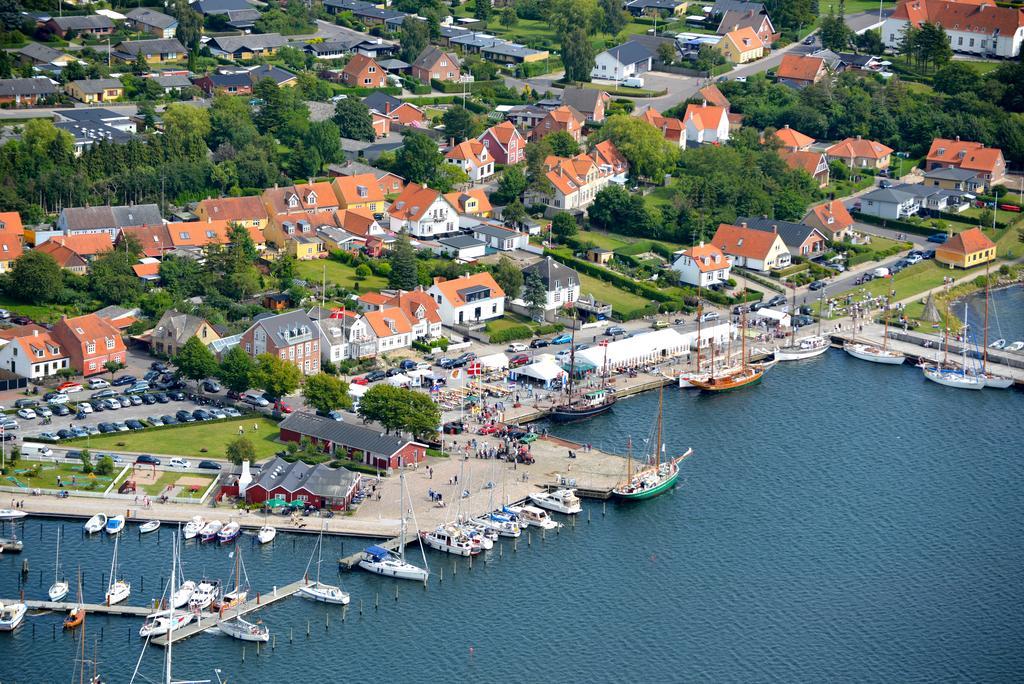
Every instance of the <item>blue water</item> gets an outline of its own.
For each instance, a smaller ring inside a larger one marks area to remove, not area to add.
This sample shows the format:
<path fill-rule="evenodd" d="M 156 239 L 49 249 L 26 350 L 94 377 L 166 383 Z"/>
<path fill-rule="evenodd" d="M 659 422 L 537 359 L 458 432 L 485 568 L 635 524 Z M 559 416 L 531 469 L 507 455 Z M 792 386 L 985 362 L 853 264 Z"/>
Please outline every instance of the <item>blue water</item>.
<path fill-rule="evenodd" d="M 775 367 L 760 386 L 714 398 L 676 389 L 665 390 L 665 439 L 674 454 L 692 445 L 696 454 L 683 463 L 679 488 L 661 498 L 630 506 L 590 503 L 573 528 L 514 547 L 506 540 L 485 564 L 429 553 L 433 577 L 428 589 L 353 572 L 338 577 L 332 564 L 323 567 L 354 596 L 343 624 L 341 609 L 290 598 L 262 612 L 278 643 L 261 654 L 221 635 L 200 635 L 174 648 L 176 677 L 211 678 L 216 666 L 234 682 L 378 680 L 401 681 L 620 681 L 632 674 L 648 682 L 1021 681 L 1024 674 L 1024 447 L 1019 430 L 1024 394 L 1016 391 L 961 392 L 924 381 L 917 368 L 875 366 L 833 351 L 818 360 Z M 31 616 L 16 634 L 0 634 L 0 682 L 63 682 L 69 680 L 77 643 L 59 630 L 60 615 Z M 659 396 L 652 393 L 622 400 L 611 413 L 586 423 L 553 428 L 565 436 L 617 451 L 647 435 Z M 0 558 L 0 597 L 17 594 L 23 557 L 32 564 L 25 594 L 42 598 L 51 579 L 55 522 L 28 521 L 23 555 Z M 282 534 L 272 548 L 242 548 L 252 584 L 265 589 L 300 577 L 314 540 Z M 89 639 L 102 635 L 98 654 L 107 682 L 127 682 L 139 653 L 138 619 L 90 617 Z M 167 565 L 168 531 L 159 537 L 126 535 L 120 552 L 138 603 L 154 594 Z M 99 600 L 112 546 L 106 537 L 81 538 L 78 524 L 67 523 L 66 566 L 86 568 L 87 599 Z M 184 559 L 189 576 L 229 573 L 227 549 L 187 544 Z M 363 543 L 331 538 L 324 557 L 333 559 Z M 150 676 L 158 674 L 159 650 L 143 659 Z"/>
<path fill-rule="evenodd" d="M 1010 343 L 1019 340 L 1024 340 L 1024 286 L 1018 285 L 1012 287 L 995 290 L 990 293 L 989 318 L 989 343 L 1001 338 Z M 976 293 L 967 299 L 968 306 L 967 321 L 978 336 L 978 345 L 983 342 L 984 312 L 985 302 L 984 293 Z M 963 318 L 963 303 L 961 300 L 955 312 L 959 318 Z"/>

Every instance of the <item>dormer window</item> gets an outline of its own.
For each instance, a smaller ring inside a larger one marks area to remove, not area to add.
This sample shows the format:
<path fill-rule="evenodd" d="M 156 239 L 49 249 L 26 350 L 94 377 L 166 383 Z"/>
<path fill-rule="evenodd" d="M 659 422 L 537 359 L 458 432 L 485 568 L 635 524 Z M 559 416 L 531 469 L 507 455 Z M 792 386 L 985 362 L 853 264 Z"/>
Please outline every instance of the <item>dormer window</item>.
<path fill-rule="evenodd" d="M 106 338 L 105 340 L 107 349 L 110 350 L 114 349 L 115 345 L 115 341 L 114 338 Z"/>
<path fill-rule="evenodd" d="M 297 196 L 293 195 L 292 194 L 289 198 L 287 203 L 289 207 L 297 207 L 299 203 L 298 200 Z"/>
<path fill-rule="evenodd" d="M 86 346 L 86 350 L 88 354 L 94 354 L 96 350 L 96 347 L 94 342 L 88 342 Z"/>
<path fill-rule="evenodd" d="M 179 232 L 179 238 L 183 240 L 189 240 L 191 235 L 187 232 Z"/>
<path fill-rule="evenodd" d="M 356 189 L 357 189 L 357 195 L 364 198 L 368 196 L 368 188 L 362 185 L 358 185 Z"/>
<path fill-rule="evenodd" d="M 306 195 L 306 203 L 314 205 L 317 203 L 317 196 L 315 192 L 311 191 Z"/>

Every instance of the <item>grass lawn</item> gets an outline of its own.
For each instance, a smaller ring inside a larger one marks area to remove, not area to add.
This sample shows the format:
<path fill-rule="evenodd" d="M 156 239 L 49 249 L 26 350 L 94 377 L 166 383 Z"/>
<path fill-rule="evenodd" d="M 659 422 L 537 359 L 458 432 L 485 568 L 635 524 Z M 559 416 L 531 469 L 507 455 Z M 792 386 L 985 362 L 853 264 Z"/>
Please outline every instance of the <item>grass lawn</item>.
<path fill-rule="evenodd" d="M 325 267 L 327 281 L 351 289 L 356 289 L 356 282 L 360 292 L 377 291 L 387 286 L 387 279 L 373 274 L 361 281 L 357 281 L 355 277 L 355 268 L 331 259 L 297 261 L 296 266 L 296 275 L 300 278 L 313 283 L 322 283 Z"/>
<path fill-rule="evenodd" d="M 590 243 L 599 248 L 606 249 L 614 251 L 614 250 L 629 244 L 627 240 L 605 232 L 590 230 L 581 230 L 576 235 L 577 239 Z"/>
<path fill-rule="evenodd" d="M 24 315 L 39 323 L 59 321 L 63 313 L 73 317 L 99 309 L 99 305 L 80 310 L 76 307 L 57 305 L 38 306 L 25 304 L 5 296 L 0 296 L 0 307 L 8 310 L 14 315 Z"/>
<path fill-rule="evenodd" d="M 264 417 L 249 417 L 235 420 L 209 423 L 197 423 L 160 429 L 96 436 L 90 437 L 90 448 L 94 451 L 115 451 L 120 450 L 197 458 L 224 457 L 226 445 L 238 435 L 239 426 L 243 427 L 246 435 L 254 444 L 257 459 L 261 460 L 270 457 L 283 447 L 276 441 L 279 431 L 276 422 Z M 259 426 L 255 433 L 251 430 L 254 423 Z"/>
<path fill-rule="evenodd" d="M 23 485 L 28 488 L 57 489 L 57 477 L 61 476 L 61 487 L 70 491 L 96 491 L 101 492 L 106 489 L 112 480 L 114 476 L 83 475 L 81 463 L 42 463 L 38 476 L 32 477 L 28 476 L 27 471 L 32 470 L 34 465 L 38 463 L 33 461 L 20 461 L 13 474 L 5 476 L 3 481 L 6 486 L 16 486 Z M 76 484 L 71 484 L 73 476 Z"/>
<path fill-rule="evenodd" d="M 580 272 L 582 294 L 590 294 L 599 301 L 610 304 L 616 312 L 623 314 L 641 309 L 651 303 L 644 298 L 617 288 L 606 282 Z"/>
<path fill-rule="evenodd" d="M 879 2 L 876 0 L 846 0 L 845 5 L 845 11 L 847 15 L 856 13 L 867 12 L 873 12 L 877 13 L 879 9 Z M 839 10 L 839 0 L 826 0 L 820 3 L 820 16 L 827 16 L 831 10 L 838 14 Z M 892 9 L 896 4 L 890 0 L 886 0 L 882 5 L 886 8 Z"/>
<path fill-rule="evenodd" d="M 192 473 L 186 474 L 180 472 L 170 471 L 162 472 L 162 473 L 155 483 L 147 485 L 142 485 L 140 488 L 147 494 L 151 496 L 158 496 L 164 493 L 168 485 L 172 485 L 180 478 L 184 476 L 192 478 L 202 478 L 205 482 L 193 496 L 189 489 L 184 487 L 175 495 L 181 497 L 194 498 L 199 499 L 214 477 L 210 476 L 198 475 Z"/>

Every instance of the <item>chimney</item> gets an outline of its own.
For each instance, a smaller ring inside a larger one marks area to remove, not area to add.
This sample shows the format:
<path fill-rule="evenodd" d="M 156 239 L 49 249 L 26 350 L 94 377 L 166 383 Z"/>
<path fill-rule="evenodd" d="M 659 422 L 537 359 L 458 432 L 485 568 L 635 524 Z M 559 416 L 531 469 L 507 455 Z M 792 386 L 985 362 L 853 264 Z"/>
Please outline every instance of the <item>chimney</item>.
<path fill-rule="evenodd" d="M 955 139 L 958 143 L 960 141 L 960 137 L 958 134 L 955 138 Z"/>
<path fill-rule="evenodd" d="M 748 228 L 748 226 L 747 222 L 742 222 L 740 225 L 741 228 L 746 229 Z"/>
<path fill-rule="evenodd" d="M 772 230 L 773 234 L 777 234 L 778 233 L 778 229 L 777 225 L 773 224 L 772 226 Z"/>
<path fill-rule="evenodd" d="M 34 329 L 33 332 L 33 336 L 37 337 L 38 335 L 38 329 Z"/>
<path fill-rule="evenodd" d="M 391 103 L 389 102 L 385 102 L 385 115 L 390 115 L 391 109 Z"/>
<path fill-rule="evenodd" d="M 861 140 L 862 138 L 862 137 L 859 133 L 856 137 L 857 140 Z"/>

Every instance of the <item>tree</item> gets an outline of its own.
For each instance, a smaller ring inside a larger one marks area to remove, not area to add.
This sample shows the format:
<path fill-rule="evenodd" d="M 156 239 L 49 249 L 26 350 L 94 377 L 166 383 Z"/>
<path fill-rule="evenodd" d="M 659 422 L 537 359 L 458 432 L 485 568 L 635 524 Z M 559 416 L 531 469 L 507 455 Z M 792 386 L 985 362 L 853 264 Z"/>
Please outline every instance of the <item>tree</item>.
<path fill-rule="evenodd" d="M 496 204 L 506 204 L 521 197 L 527 187 L 527 180 L 523 168 L 519 165 L 507 166 L 498 182 L 497 187 L 491 198 Z"/>
<path fill-rule="evenodd" d="M 369 142 L 373 141 L 376 137 L 369 108 L 365 104 L 354 98 L 346 98 L 338 101 L 336 105 L 333 120 L 337 127 L 341 137 Z"/>
<path fill-rule="evenodd" d="M 781 28 L 797 30 L 804 26 L 809 26 L 815 19 L 818 12 L 818 0 L 767 0 L 764 4 L 775 26 Z"/>
<path fill-rule="evenodd" d="M 854 36 L 853 40 L 857 49 L 862 52 L 871 55 L 883 55 L 885 48 L 879 29 L 870 29 L 861 34 Z"/>
<path fill-rule="evenodd" d="M 547 289 L 543 281 L 537 273 L 531 272 L 526 277 L 523 298 L 532 318 L 538 319 L 546 307 L 547 299 Z"/>
<path fill-rule="evenodd" d="M 95 463 L 94 470 L 95 474 L 101 476 L 108 476 L 113 474 L 115 466 L 113 459 L 108 455 L 104 455 Z"/>
<path fill-rule="evenodd" d="M 491 0 L 475 0 L 474 5 L 474 17 L 485 25 L 491 17 L 493 13 L 493 9 Z"/>
<path fill-rule="evenodd" d="M 240 346 L 233 346 L 220 362 L 216 375 L 228 389 L 237 392 L 243 392 L 251 386 L 251 379 L 254 366 L 251 358 Z"/>
<path fill-rule="evenodd" d="M 94 469 L 90 454 L 88 449 L 84 449 L 79 453 L 79 457 L 82 464 L 82 473 L 88 475 L 93 473 Z"/>
<path fill-rule="evenodd" d="M 444 158 L 435 142 L 426 134 L 416 131 L 408 130 L 403 135 L 403 144 L 396 154 L 395 161 L 395 172 L 410 182 L 425 184 L 434 179 L 440 166 L 444 163 Z"/>
<path fill-rule="evenodd" d="M 703 45 L 699 49 L 696 59 L 694 60 L 696 68 L 700 70 L 709 72 L 718 66 L 725 64 L 726 60 L 724 54 L 713 46 Z"/>
<path fill-rule="evenodd" d="M 502 11 L 499 18 L 499 22 L 503 27 L 510 28 L 515 26 L 518 22 L 519 18 L 514 7 L 510 6 L 506 6 Z"/>
<path fill-rule="evenodd" d="M 254 444 L 245 436 L 238 436 L 230 441 L 227 445 L 225 451 L 225 457 L 232 463 L 236 465 L 240 465 L 245 462 L 254 463 L 256 459 L 256 452 Z"/>
<path fill-rule="evenodd" d="M 360 281 L 364 280 L 369 277 L 372 273 L 371 269 L 367 264 L 363 263 L 356 267 L 355 272 L 355 279 Z"/>
<path fill-rule="evenodd" d="M 603 11 L 603 18 L 602 29 L 605 33 L 615 36 L 621 32 L 625 27 L 629 20 L 628 14 L 622 10 L 622 3 L 617 0 L 600 0 L 600 6 Z"/>
<path fill-rule="evenodd" d="M 588 217 L 594 226 L 604 229 L 615 227 L 616 223 L 628 210 L 630 196 L 627 190 L 618 184 L 608 184 L 597 193 L 591 206 L 588 211 Z"/>
<path fill-rule="evenodd" d="M 517 298 L 523 287 L 523 273 L 518 265 L 506 256 L 502 256 L 492 270 L 492 275 L 495 281 L 505 293 L 506 298 L 512 299 Z"/>
<path fill-rule="evenodd" d="M 349 384 L 334 376 L 321 372 L 306 379 L 303 389 L 303 394 L 306 404 L 311 406 L 318 411 L 326 413 L 331 411 L 351 408 L 352 400 L 349 394 Z"/>
<path fill-rule="evenodd" d="M 579 29 L 586 37 L 595 34 L 602 28 L 602 23 L 606 19 L 598 0 L 549 0 L 547 14 L 547 20 L 555 31 L 564 49 L 568 41 L 566 36 Z"/>
<path fill-rule="evenodd" d="M 399 34 L 400 52 L 400 58 L 411 65 L 430 42 L 430 29 L 425 21 L 414 17 L 410 17 L 403 21 Z"/>
<path fill-rule="evenodd" d="M 114 360 L 108 360 L 103 365 L 106 372 L 110 373 L 111 377 L 113 381 L 115 374 L 126 366 L 122 362 Z"/>
<path fill-rule="evenodd" d="M 12 296 L 20 301 L 30 304 L 42 304 L 54 301 L 60 292 L 62 285 L 62 272 L 60 267 L 51 255 L 31 250 L 25 252 L 15 260 L 11 271 L 4 280 L 4 289 Z"/>
<path fill-rule="evenodd" d="M 321 163 L 317 169 L 318 173 L 322 171 L 323 164 L 337 163 L 345 159 L 341 144 L 340 128 L 331 120 L 313 122 L 309 123 L 309 129 L 306 139 L 306 143 L 309 148 L 317 152 Z"/>
<path fill-rule="evenodd" d="M 623 115 L 615 115 L 606 120 L 600 131 L 600 138 L 611 141 L 629 164 L 629 173 L 634 178 L 642 178 L 660 181 L 675 165 L 679 156 L 679 148 L 664 138 L 662 132 L 641 118 Z"/>
<path fill-rule="evenodd" d="M 477 125 L 471 113 L 463 107 L 458 105 L 453 105 L 443 113 L 442 120 L 446 134 L 458 143 L 472 137 L 476 134 Z"/>
<path fill-rule="evenodd" d="M 132 73 L 136 75 L 142 75 L 148 73 L 149 69 L 149 65 L 146 59 L 144 52 L 140 51 L 136 55 L 131 68 Z"/>
<path fill-rule="evenodd" d="M 580 153 L 580 148 L 579 143 L 566 131 L 557 131 L 544 136 L 543 141 L 547 143 L 550 147 L 550 153 L 560 157 L 572 157 Z"/>
<path fill-rule="evenodd" d="M 572 82 L 590 82 L 591 74 L 595 64 L 595 55 L 594 48 L 588 37 L 587 33 L 580 27 L 567 32 L 562 42 L 562 53 L 561 57 L 565 70 L 565 80 Z"/>
<path fill-rule="evenodd" d="M 365 419 L 377 421 L 389 432 L 393 430 L 409 432 L 416 436 L 432 435 L 436 433 L 441 419 L 440 410 L 427 394 L 404 388 L 382 384 L 374 386 L 366 392 L 360 401 L 359 412 Z"/>
<path fill-rule="evenodd" d="M 289 395 L 297 390 L 302 380 L 302 372 L 296 365 L 271 354 L 260 354 L 256 358 L 251 377 L 252 384 L 262 389 L 272 397 L 279 398 Z"/>
<path fill-rule="evenodd" d="M 522 202 L 517 198 L 502 209 L 501 217 L 506 226 L 520 226 L 527 220 L 529 216 Z"/>
<path fill-rule="evenodd" d="M 391 270 L 388 276 L 388 287 L 393 289 L 412 290 L 416 288 L 419 283 L 417 272 L 417 259 L 415 251 L 410 242 L 407 232 L 401 231 L 389 255 L 388 260 Z"/>
<path fill-rule="evenodd" d="M 175 0 L 173 13 L 178 23 L 174 36 L 189 50 L 194 50 L 198 48 L 202 32 L 203 16 L 192 10 L 187 0 Z"/>
<path fill-rule="evenodd" d="M 657 54 L 658 60 L 664 64 L 672 64 L 676 59 L 677 54 L 676 49 L 671 43 L 663 42 L 658 45 Z"/>
<path fill-rule="evenodd" d="M 182 376 L 197 382 L 215 376 L 218 371 L 218 363 L 212 351 L 197 337 L 193 336 L 181 347 L 173 358 L 173 362 Z"/>
<path fill-rule="evenodd" d="M 125 242 L 125 248 L 120 247 L 104 253 L 91 262 L 88 277 L 89 289 L 98 299 L 109 304 L 120 304 L 133 301 L 142 292 L 142 285 L 132 268 L 141 252 L 137 242 L 131 245 L 132 240 Z"/>
<path fill-rule="evenodd" d="M 553 217 L 551 227 L 552 232 L 561 238 L 571 237 L 578 232 L 578 227 L 576 222 L 572 215 L 566 212 L 560 212 Z"/>
<path fill-rule="evenodd" d="M 823 48 L 835 51 L 843 51 L 847 49 L 851 41 L 853 33 L 851 29 L 847 26 L 842 15 L 837 16 L 830 11 L 829 15 L 822 18 L 820 24 L 819 35 Z"/>
<path fill-rule="evenodd" d="M 296 263 L 297 261 L 295 257 L 291 255 L 283 255 L 272 263 L 271 268 L 271 274 L 278 280 L 279 286 L 283 289 L 287 289 L 291 284 L 295 276 Z"/>
<path fill-rule="evenodd" d="M 961 62 L 954 61 L 939 69 L 933 76 L 933 86 L 936 91 L 949 95 L 955 95 L 962 92 L 970 92 L 978 80 L 977 72 Z"/>
<path fill-rule="evenodd" d="M 434 177 L 429 181 L 428 185 L 432 188 L 442 193 L 447 193 L 451 191 L 456 187 L 469 182 L 469 176 L 463 169 L 453 164 L 449 164 L 445 163 L 440 165 L 435 172 Z"/>

